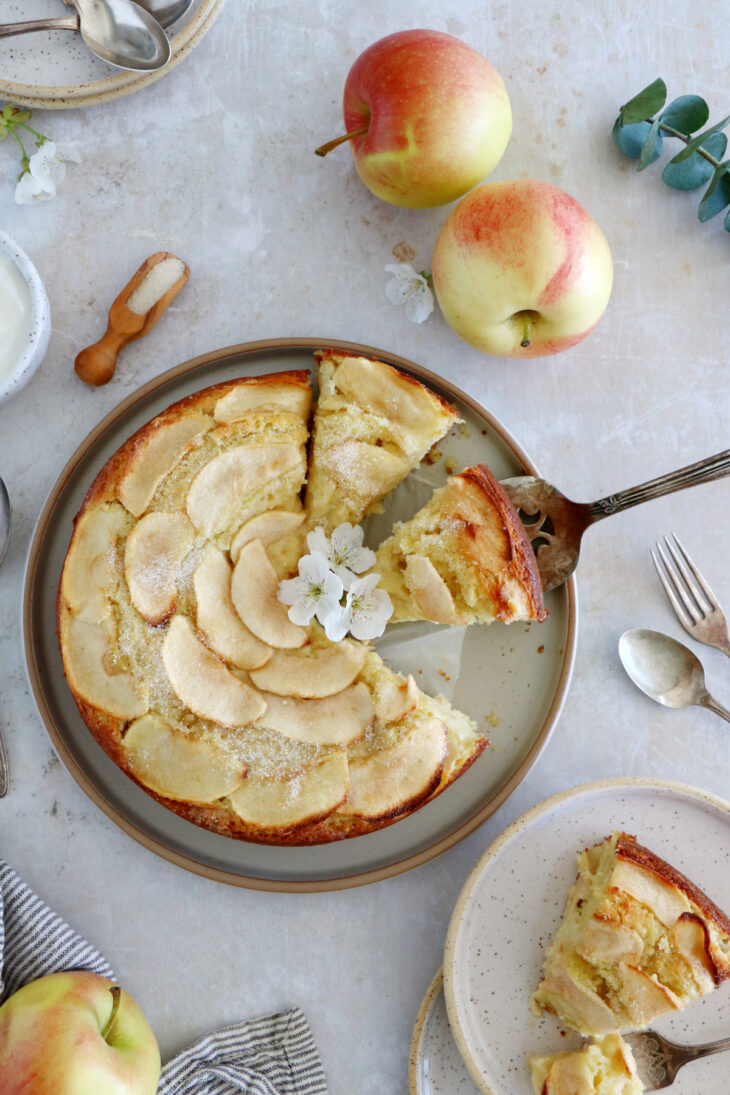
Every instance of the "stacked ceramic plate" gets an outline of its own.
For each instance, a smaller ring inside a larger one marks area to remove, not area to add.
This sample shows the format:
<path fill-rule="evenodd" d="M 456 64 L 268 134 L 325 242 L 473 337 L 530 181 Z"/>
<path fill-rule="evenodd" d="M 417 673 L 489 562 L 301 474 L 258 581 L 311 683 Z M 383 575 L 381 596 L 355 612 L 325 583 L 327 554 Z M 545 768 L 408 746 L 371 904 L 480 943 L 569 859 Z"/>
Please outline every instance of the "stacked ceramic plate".
<path fill-rule="evenodd" d="M 545 947 L 553 936 L 562 916 L 568 891 L 576 876 L 576 852 L 599 842 L 617 828 L 631 834 L 657 854 L 688 874 L 722 908 L 730 908 L 730 804 L 699 790 L 659 780 L 608 780 L 571 789 L 538 805 L 518 819 L 487 849 L 468 879 L 457 902 L 448 931 L 443 966 L 426 992 L 413 1033 L 410 1067 L 410 1095 L 533 1095 L 527 1059 L 533 1054 L 550 1054 L 579 1047 L 580 1036 L 566 1033 L 554 1016 L 533 1017 L 529 1000 L 540 979 Z M 726 986 L 651 1026 L 678 1043 L 697 1044 L 725 1037 L 730 1029 L 730 989 Z M 726 1090 L 728 1057 L 719 1055 L 684 1069 L 673 1090 L 684 1095 Z"/>
<path fill-rule="evenodd" d="M 42 31 L 0 40 L 0 97 L 19 105 L 47 109 L 60 109 L 90 106 L 131 94 L 168 73 L 196 47 L 213 24 L 225 0 L 197 0 L 186 15 L 170 29 L 172 55 L 167 65 L 157 72 L 145 73 L 115 70 L 91 55 L 79 36 L 65 31 Z M 1 6 L 3 23 L 68 15 L 68 9 L 49 0 L 7 0 Z"/>

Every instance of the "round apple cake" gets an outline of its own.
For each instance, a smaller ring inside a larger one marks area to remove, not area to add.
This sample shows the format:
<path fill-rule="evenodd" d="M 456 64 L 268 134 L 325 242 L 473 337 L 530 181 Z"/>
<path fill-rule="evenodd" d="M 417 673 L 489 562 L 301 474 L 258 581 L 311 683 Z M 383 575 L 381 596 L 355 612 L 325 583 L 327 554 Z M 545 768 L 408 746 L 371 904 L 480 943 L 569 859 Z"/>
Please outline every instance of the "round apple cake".
<path fill-rule="evenodd" d="M 196 824 L 228 836 L 266 843 L 311 845 L 366 833 L 396 821 L 433 798 L 470 766 L 488 744 L 471 719 L 440 696 L 432 697 L 389 667 L 367 642 L 348 637 L 332 642 L 318 622 L 296 623 L 278 595 L 281 582 L 296 572 L 309 532 L 357 523 L 402 481 L 459 419 L 456 411 L 428 387 L 383 362 L 325 350 L 317 354 L 319 396 L 313 415 L 310 376 L 306 370 L 243 378 L 212 386 L 173 404 L 130 437 L 100 470 L 77 516 L 59 587 L 56 619 L 66 677 L 82 717 L 99 744 L 121 769 L 161 804 Z M 457 622 L 430 610 L 435 575 L 439 606 L 449 588 L 461 622 L 543 618 L 545 610 L 531 548 L 512 505 L 486 468 L 469 469 L 468 507 L 460 514 L 458 485 L 446 491 L 441 548 L 436 550 L 438 515 L 430 512 L 428 546 L 419 539 L 411 561 L 402 536 L 397 555 L 384 553 L 375 566 L 383 584 L 399 582 L 418 608 L 409 617 Z M 431 597 L 422 594 L 424 559 L 430 568 Z M 465 567 L 480 575 L 470 601 Z"/>

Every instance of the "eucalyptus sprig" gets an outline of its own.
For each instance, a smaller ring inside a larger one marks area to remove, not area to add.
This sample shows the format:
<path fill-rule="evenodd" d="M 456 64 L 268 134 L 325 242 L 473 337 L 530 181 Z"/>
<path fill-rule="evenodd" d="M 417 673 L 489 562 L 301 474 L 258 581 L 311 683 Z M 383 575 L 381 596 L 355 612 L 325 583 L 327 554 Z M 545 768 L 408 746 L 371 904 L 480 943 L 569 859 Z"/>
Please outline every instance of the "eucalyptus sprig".
<path fill-rule="evenodd" d="M 707 221 L 730 205 L 730 159 L 723 160 L 727 146 L 727 136 L 722 132 L 730 122 L 730 115 L 699 133 L 709 118 L 709 108 L 705 100 L 696 95 L 684 95 L 665 105 L 667 94 L 665 82 L 660 77 L 621 107 L 612 131 L 613 139 L 618 148 L 628 156 L 639 160 L 637 170 L 641 171 L 660 157 L 664 135 L 679 139 L 686 146 L 667 163 L 662 173 L 662 180 L 671 187 L 680 190 L 692 190 L 709 183 L 699 204 L 698 215 L 700 221 Z M 730 210 L 724 218 L 724 228 L 730 232 Z"/>

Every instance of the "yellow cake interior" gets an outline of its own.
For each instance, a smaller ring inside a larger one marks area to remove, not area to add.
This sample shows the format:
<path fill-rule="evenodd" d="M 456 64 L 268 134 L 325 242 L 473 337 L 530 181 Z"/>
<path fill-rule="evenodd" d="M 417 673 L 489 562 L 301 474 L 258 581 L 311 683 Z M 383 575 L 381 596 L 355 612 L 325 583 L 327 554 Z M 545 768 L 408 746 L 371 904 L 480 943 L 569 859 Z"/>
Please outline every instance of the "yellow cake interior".
<path fill-rule="evenodd" d="M 534 1095 L 642 1095 L 644 1087 L 637 1075 L 635 1062 L 630 1048 L 620 1035 L 610 1034 L 597 1037 L 593 1042 L 585 1044 L 579 1050 L 546 1056 L 533 1056 L 529 1062 L 531 1071 Z"/>

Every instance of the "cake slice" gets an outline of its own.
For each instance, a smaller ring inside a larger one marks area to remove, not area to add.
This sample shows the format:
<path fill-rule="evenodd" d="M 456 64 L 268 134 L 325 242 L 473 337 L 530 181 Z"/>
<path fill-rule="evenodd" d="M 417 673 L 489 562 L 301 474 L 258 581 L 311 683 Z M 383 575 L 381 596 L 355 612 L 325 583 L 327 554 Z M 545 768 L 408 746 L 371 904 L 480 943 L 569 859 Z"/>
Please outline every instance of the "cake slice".
<path fill-rule="evenodd" d="M 696 998 L 708 994 L 730 975 L 730 921 L 702 891 L 674 868 L 626 834 L 618 833 L 578 855 L 579 875 L 570 892 L 561 925 L 545 956 L 544 977 L 533 998 L 538 1009 L 554 1012 L 564 1024 L 585 1035 L 644 1028 L 664 1013 L 677 1011 Z"/>
<path fill-rule="evenodd" d="M 347 353 L 325 350 L 317 353 L 319 394 L 314 419 L 305 507 L 308 515 L 307 528 L 323 526 L 330 531 L 345 522 L 357 524 L 418 465 L 429 450 L 460 419 L 454 408 L 411 376 L 382 362 Z"/>
<path fill-rule="evenodd" d="M 584 1045 L 577 1051 L 530 1058 L 529 1063 L 531 1070 L 534 1095 L 642 1095 L 644 1087 L 637 1074 L 636 1064 L 629 1045 L 617 1033 L 596 1038 L 595 1042 Z"/>
<path fill-rule="evenodd" d="M 393 621 L 424 620 L 450 625 L 544 619 L 546 615 L 540 581 L 532 548 L 515 509 L 493 474 L 481 463 L 449 478 L 445 486 L 437 489 L 428 503 L 409 521 L 396 524 L 392 535 L 378 549 L 374 570 L 382 575 L 380 584 L 390 596 L 394 606 Z"/>

